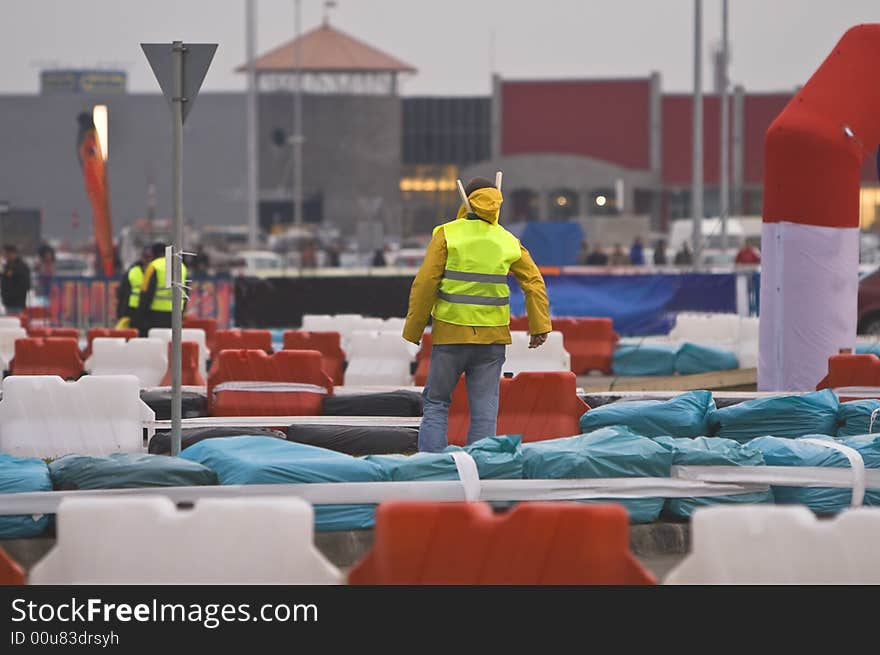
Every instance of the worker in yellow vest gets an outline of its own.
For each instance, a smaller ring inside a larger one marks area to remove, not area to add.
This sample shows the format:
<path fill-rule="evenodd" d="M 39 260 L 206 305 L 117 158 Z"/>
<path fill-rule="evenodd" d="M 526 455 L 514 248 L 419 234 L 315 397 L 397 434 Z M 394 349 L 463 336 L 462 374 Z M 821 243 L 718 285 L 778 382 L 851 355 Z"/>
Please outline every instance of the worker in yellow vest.
<path fill-rule="evenodd" d="M 523 290 L 529 323 L 530 347 L 540 347 L 551 330 L 548 299 L 542 275 L 528 252 L 513 235 L 498 224 L 502 196 L 499 188 L 486 178 L 473 178 L 462 190 L 463 202 L 456 219 L 436 228 L 420 269 L 412 284 L 407 318 L 403 332 L 404 339 L 416 344 L 420 342 L 429 317 L 433 317 L 430 368 L 423 394 L 424 408 L 418 442 L 420 451 L 439 452 L 447 446 L 448 412 L 453 391 L 463 372 L 466 380 L 471 420 L 467 437 L 468 443 L 496 434 L 499 382 L 505 358 L 505 345 L 511 343 L 509 301 L 508 273 L 512 273 Z"/>
<path fill-rule="evenodd" d="M 166 271 L 165 252 L 165 243 L 156 243 L 151 247 L 153 259 L 145 269 L 139 300 L 138 327 L 141 337 L 146 337 L 149 329 L 156 327 L 171 328 L 172 318 L 172 288 L 166 288 L 166 278 L 171 275 L 171 271 Z M 182 283 L 186 285 L 187 277 L 187 267 L 182 263 Z"/>
<path fill-rule="evenodd" d="M 144 272 L 149 263 L 153 258 L 151 248 L 144 248 L 141 253 L 140 259 L 133 264 L 125 273 L 116 291 L 117 303 L 117 326 L 136 328 L 138 319 L 140 295 L 144 277 Z"/>

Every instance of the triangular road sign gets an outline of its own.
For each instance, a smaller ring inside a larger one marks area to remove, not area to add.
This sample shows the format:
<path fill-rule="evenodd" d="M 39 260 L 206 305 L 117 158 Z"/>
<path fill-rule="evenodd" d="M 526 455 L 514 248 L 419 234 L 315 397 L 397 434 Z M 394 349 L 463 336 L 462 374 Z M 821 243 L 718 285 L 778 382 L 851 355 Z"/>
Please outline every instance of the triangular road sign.
<path fill-rule="evenodd" d="M 183 103 L 182 112 L 184 123 L 202 84 L 217 48 L 217 44 L 182 44 L 184 49 L 183 56 L 183 97 L 187 100 Z M 167 100 L 171 103 L 175 96 L 172 65 L 174 44 L 170 43 L 160 44 L 140 44 Z"/>

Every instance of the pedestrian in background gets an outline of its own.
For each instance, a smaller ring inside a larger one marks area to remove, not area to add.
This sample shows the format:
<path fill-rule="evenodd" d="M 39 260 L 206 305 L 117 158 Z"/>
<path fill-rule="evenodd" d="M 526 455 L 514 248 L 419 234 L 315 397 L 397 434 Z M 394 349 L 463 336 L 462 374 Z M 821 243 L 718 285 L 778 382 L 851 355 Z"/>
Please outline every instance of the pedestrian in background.
<path fill-rule="evenodd" d="M 624 252 L 621 243 L 616 243 L 609 259 L 609 265 L 614 266 L 627 266 L 631 264 L 629 256 Z"/>
<path fill-rule="evenodd" d="M 117 288 L 116 296 L 117 300 L 117 328 L 138 328 L 138 322 L 141 288 L 143 284 L 145 270 L 153 258 L 151 248 L 143 248 L 140 259 L 129 267 Z"/>
<path fill-rule="evenodd" d="M 5 308 L 6 314 L 13 315 L 20 315 L 25 311 L 27 300 L 27 294 L 31 287 L 31 272 L 26 262 L 20 257 L 18 249 L 14 244 L 7 244 L 3 246 L 4 267 L 0 284 L 0 298 Z"/>
<path fill-rule="evenodd" d="M 586 260 L 586 265 L 591 266 L 608 266 L 608 257 L 599 244 L 594 244 L 593 248 Z"/>
<path fill-rule="evenodd" d="M 680 250 L 675 254 L 674 264 L 677 266 L 689 266 L 693 264 L 693 257 L 687 241 L 684 241 Z"/>
<path fill-rule="evenodd" d="M 152 261 L 146 267 L 140 293 L 137 325 L 141 337 L 147 337 L 149 330 L 154 327 L 167 328 L 172 328 L 173 292 L 172 288 L 166 286 L 166 281 L 173 272 L 166 270 L 165 249 L 165 243 L 155 243 L 151 248 Z M 187 266 L 181 262 L 181 270 L 182 276 L 181 283 L 185 285 L 187 280 Z M 184 297 L 182 311 L 185 311 L 186 301 Z"/>
<path fill-rule="evenodd" d="M 636 266 L 640 266 L 645 265 L 643 245 L 640 237 L 636 236 L 631 244 L 629 256 L 630 264 Z"/>
<path fill-rule="evenodd" d="M 655 250 L 654 248 L 653 262 L 655 266 L 663 266 L 668 265 L 666 249 L 666 241 L 663 239 L 659 239 L 656 243 Z"/>

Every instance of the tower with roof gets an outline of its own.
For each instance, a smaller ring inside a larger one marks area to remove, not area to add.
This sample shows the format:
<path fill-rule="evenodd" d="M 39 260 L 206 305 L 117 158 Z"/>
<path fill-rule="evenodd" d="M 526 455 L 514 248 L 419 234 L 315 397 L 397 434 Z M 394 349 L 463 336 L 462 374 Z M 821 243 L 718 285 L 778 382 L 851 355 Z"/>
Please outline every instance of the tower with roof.
<path fill-rule="evenodd" d="M 330 25 L 326 17 L 322 25 L 255 58 L 258 95 L 258 136 L 260 223 L 265 232 L 278 232 L 293 222 L 294 175 L 295 93 L 298 87 L 301 95 L 302 172 L 303 222 L 338 227 L 342 234 L 373 246 L 381 233 L 399 233 L 402 105 L 398 93 L 400 76 L 416 72 L 410 65 Z"/>

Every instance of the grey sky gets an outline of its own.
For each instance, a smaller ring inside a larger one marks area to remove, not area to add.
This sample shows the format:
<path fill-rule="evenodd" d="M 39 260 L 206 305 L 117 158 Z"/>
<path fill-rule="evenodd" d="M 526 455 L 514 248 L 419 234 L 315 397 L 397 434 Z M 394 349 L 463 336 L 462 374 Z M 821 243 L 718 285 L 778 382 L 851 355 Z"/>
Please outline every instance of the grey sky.
<path fill-rule="evenodd" d="M 414 65 L 420 71 L 401 86 L 405 94 L 483 94 L 489 91 L 490 33 L 494 33 L 495 68 L 505 77 L 549 77 L 642 76 L 659 69 L 665 91 L 684 91 L 692 86 L 692 0 L 543 0 L 340 0 L 331 13 L 332 24 Z M 0 7 L 0 93 L 36 92 L 39 69 L 48 65 L 80 67 L 115 64 L 128 70 L 130 91 L 159 91 L 138 45 L 141 41 L 217 41 L 220 46 L 203 88 L 213 90 L 243 89 L 244 79 L 232 70 L 244 60 L 244 0 L 5 0 Z M 879 0 L 731 0 L 732 81 L 752 90 L 785 90 L 804 82 L 848 27 L 863 22 L 880 22 Z M 258 0 L 258 52 L 263 52 L 293 37 L 293 0 Z M 720 36 L 720 0 L 704 0 L 704 40 L 706 52 Z M 321 20 L 323 0 L 303 0 L 304 29 L 316 26 Z M 707 56 L 704 66 L 707 89 L 711 79 Z"/>

